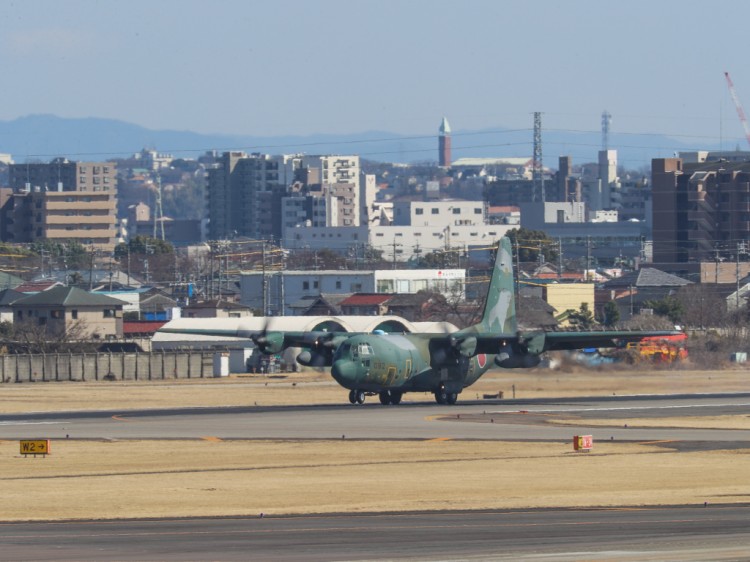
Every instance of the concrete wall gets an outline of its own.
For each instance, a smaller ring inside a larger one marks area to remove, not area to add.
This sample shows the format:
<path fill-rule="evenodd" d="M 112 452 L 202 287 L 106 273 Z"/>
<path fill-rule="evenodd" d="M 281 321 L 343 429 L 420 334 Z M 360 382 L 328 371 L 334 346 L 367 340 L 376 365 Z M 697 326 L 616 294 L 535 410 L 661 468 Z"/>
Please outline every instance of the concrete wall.
<path fill-rule="evenodd" d="M 187 352 L 156 352 L 154 353 L 113 353 L 67 354 L 0 355 L 0 382 L 71 381 L 146 380 L 183 379 L 213 377 L 213 353 Z"/>

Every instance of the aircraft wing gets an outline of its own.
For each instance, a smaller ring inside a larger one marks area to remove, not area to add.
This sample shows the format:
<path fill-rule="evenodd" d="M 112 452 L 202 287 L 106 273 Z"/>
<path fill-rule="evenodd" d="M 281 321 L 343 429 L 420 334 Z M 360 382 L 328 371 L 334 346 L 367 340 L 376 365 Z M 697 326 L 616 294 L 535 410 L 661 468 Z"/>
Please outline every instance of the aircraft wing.
<path fill-rule="evenodd" d="M 663 331 L 599 331 L 577 332 L 544 332 L 544 351 L 567 350 L 594 348 L 617 347 L 620 342 L 639 341 L 646 337 L 663 337 L 679 335 L 683 332 L 672 330 Z M 529 335 L 533 337 L 534 333 Z"/>
<path fill-rule="evenodd" d="M 546 351 L 567 350 L 594 348 L 616 347 L 623 342 L 638 341 L 646 337 L 663 337 L 679 335 L 683 332 L 672 330 L 663 331 L 589 331 L 585 332 L 573 331 L 548 332 L 542 331 L 520 332 L 516 334 L 470 333 L 459 333 L 448 336 L 435 337 L 436 341 L 446 340 L 463 355 L 469 356 L 481 353 L 493 354 L 507 350 L 507 346 L 511 346 L 517 352 L 540 354 Z"/>

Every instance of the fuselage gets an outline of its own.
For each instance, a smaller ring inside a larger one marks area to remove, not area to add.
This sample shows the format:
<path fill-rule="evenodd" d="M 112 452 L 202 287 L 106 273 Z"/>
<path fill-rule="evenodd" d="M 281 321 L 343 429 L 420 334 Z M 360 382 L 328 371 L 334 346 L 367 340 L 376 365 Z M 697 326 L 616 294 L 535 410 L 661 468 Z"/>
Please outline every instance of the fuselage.
<path fill-rule="evenodd" d="M 365 334 L 349 337 L 335 350 L 331 372 L 334 379 L 343 387 L 371 392 L 390 390 L 402 392 L 434 392 L 441 387 L 457 392 L 472 384 L 487 371 L 494 357 L 480 354 L 467 358 L 444 353 L 445 344 L 435 338 L 435 334 Z"/>

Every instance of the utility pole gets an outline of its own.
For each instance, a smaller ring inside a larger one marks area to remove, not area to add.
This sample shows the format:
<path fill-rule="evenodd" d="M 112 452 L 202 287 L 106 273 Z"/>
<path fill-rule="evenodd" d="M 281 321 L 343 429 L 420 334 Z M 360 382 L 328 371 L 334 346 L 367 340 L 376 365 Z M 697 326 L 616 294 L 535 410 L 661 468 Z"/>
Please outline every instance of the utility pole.
<path fill-rule="evenodd" d="M 89 251 L 90 256 L 90 260 L 89 281 L 89 290 L 90 292 L 93 288 L 93 273 L 95 253 L 95 249 L 93 248 Z"/>
<path fill-rule="evenodd" d="M 739 293 L 740 289 L 740 255 L 741 245 L 738 241 L 737 245 L 736 260 L 736 311 L 739 312 L 739 307 L 740 297 Z"/>
<path fill-rule="evenodd" d="M 267 316 L 267 291 L 266 264 L 266 243 L 264 240 L 262 243 L 262 314 L 264 317 Z"/>
<path fill-rule="evenodd" d="M 520 275 L 521 271 L 520 266 L 520 252 L 519 245 L 517 237 L 515 241 L 516 253 L 516 269 L 515 267 L 516 275 L 516 309 L 518 310 L 520 303 Z M 500 251 L 500 246 L 498 245 L 497 251 Z"/>
<path fill-rule="evenodd" d="M 558 255 L 558 280 L 561 279 L 562 274 L 563 262 L 563 253 L 561 237 L 559 237 L 558 240 L 558 246 L 559 250 Z"/>
<path fill-rule="evenodd" d="M 590 236 L 587 236 L 587 247 L 586 270 L 585 272 L 586 276 L 586 281 L 590 281 L 590 276 L 589 272 L 591 261 L 591 245 Z"/>

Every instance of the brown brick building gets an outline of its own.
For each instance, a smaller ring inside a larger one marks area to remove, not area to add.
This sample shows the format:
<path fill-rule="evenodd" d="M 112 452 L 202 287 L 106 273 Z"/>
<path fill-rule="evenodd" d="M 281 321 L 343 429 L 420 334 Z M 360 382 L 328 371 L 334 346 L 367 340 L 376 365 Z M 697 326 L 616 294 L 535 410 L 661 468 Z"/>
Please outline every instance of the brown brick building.
<path fill-rule="evenodd" d="M 738 253 L 743 261 L 750 250 L 750 162 L 735 162 L 685 163 L 679 157 L 652 160 L 654 264 L 665 270 L 660 264 L 684 264 L 689 263 L 735 261 Z M 667 271 L 674 271 L 674 267 L 669 267 Z"/>
<path fill-rule="evenodd" d="M 108 251 L 112 250 L 116 242 L 116 165 L 108 162 L 77 162 L 58 157 L 47 164 L 35 163 L 10 165 L 9 182 L 13 193 L 0 209 L 0 238 L 4 241 L 22 243 L 47 239 L 57 241 L 75 240 L 85 245 Z"/>

